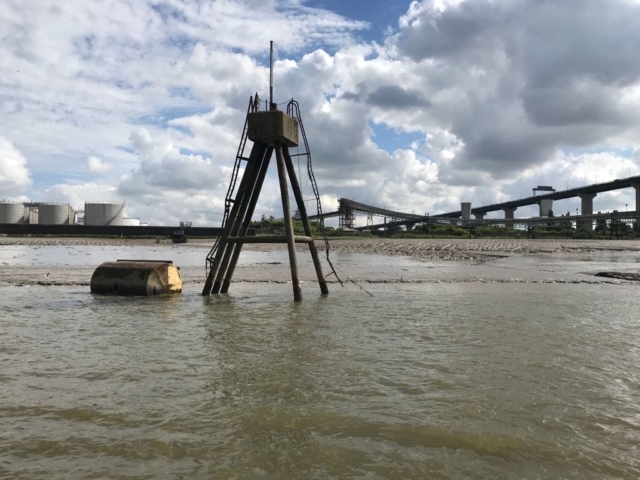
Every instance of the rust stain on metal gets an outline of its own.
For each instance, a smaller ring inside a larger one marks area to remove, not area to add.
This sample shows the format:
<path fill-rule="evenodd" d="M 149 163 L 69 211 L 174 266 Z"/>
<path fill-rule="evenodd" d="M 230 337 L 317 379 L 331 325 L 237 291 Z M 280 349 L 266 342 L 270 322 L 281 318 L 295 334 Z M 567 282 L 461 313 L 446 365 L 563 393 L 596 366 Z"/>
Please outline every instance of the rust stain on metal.
<path fill-rule="evenodd" d="M 115 262 L 106 262 L 102 264 L 94 271 L 91 281 L 91 292 L 98 294 L 109 294 L 143 296 L 150 296 L 163 294 L 180 293 L 182 289 L 182 282 L 179 272 L 179 268 L 173 265 L 171 261 L 135 260 L 119 260 Z"/>

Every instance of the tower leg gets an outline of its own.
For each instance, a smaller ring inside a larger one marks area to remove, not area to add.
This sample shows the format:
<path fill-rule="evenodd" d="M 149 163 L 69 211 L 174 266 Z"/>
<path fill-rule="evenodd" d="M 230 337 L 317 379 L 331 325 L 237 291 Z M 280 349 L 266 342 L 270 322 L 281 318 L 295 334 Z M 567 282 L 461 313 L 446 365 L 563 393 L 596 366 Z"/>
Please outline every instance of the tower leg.
<path fill-rule="evenodd" d="M 261 152 L 263 152 L 264 146 L 260 144 L 254 144 L 250 156 L 251 159 L 248 164 L 238 187 L 237 195 L 223 232 L 216 255 L 209 271 L 203 290 L 202 295 L 206 296 L 211 294 L 215 279 L 218 272 L 224 255 L 227 248 L 227 239 L 229 236 L 240 208 L 246 195 L 253 171 L 257 168 L 257 161 L 260 157 Z"/>
<path fill-rule="evenodd" d="M 251 221 L 268 169 L 273 151 L 273 147 L 269 147 L 266 151 L 257 179 L 253 193 L 243 222 L 237 236 L 243 237 L 247 234 Z M 237 243 L 232 246 L 232 254 L 230 262 L 220 290 L 223 294 L 228 292 L 231 282 L 243 245 L 242 243 Z"/>
<path fill-rule="evenodd" d="M 314 241 L 302 193 L 296 175 L 294 166 L 287 147 L 285 145 L 283 152 L 284 159 L 298 208 L 306 235 L 313 239 L 309 244 L 309 248 L 316 272 L 322 294 L 329 294 L 328 290 L 327 283 L 324 277 L 321 264 L 316 246 Z"/>
<path fill-rule="evenodd" d="M 252 198 L 260 193 L 255 191 L 257 181 L 261 167 L 264 161 L 265 155 L 267 149 L 265 145 L 259 143 L 259 150 L 255 159 L 252 156 L 248 162 L 253 163 L 250 169 L 248 164 L 245 174 L 249 176 L 246 192 L 243 196 L 235 218 L 228 217 L 232 221 L 229 236 L 237 236 L 241 228 Z M 213 286 L 212 293 L 217 294 L 219 293 L 231 259 L 232 255 L 234 249 L 232 245 L 228 245 L 222 258 Z"/>
<path fill-rule="evenodd" d="M 302 296 L 297 266 L 295 243 L 288 191 L 288 186 L 286 176 L 286 168 L 281 145 L 276 143 L 275 148 L 282 201 L 287 241 L 289 254 L 292 282 L 294 297 L 294 301 L 302 301 Z"/>

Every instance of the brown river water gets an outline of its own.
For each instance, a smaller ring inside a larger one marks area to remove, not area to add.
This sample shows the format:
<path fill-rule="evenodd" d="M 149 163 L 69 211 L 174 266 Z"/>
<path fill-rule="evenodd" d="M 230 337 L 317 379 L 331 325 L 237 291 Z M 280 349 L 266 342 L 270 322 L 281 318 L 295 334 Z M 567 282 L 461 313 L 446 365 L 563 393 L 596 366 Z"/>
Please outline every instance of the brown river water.
<path fill-rule="evenodd" d="M 640 297 L 637 283 L 594 283 L 575 281 L 581 271 L 606 266 L 628 267 L 636 260 L 628 255 L 498 260 L 490 265 L 442 265 L 405 258 L 346 253 L 335 257 L 347 272 L 383 269 L 387 278 L 427 276 L 457 281 L 377 283 L 362 284 L 373 296 L 354 285 L 331 285 L 331 295 L 322 297 L 313 281 L 303 283 L 304 302 L 295 305 L 287 283 L 236 283 L 229 295 L 202 298 L 198 282 L 187 283 L 183 295 L 152 298 L 95 297 L 85 285 L 0 286 L 0 479 L 277 479 L 524 478 L 640 478 Z M 4 248 L 0 252 L 0 270 L 43 267 L 62 277 L 64 271 L 135 253 L 123 249 L 107 252 L 87 247 L 73 251 Z M 266 265 L 287 270 L 284 253 L 251 252 L 244 260 L 245 271 L 260 271 Z M 569 281 L 480 281 L 502 270 L 504 279 L 535 277 L 534 270 L 547 279 L 565 276 Z M 203 257 L 200 252 L 180 258 L 186 266 L 196 268 Z M 70 265 L 65 255 L 86 259 Z M 176 254 L 168 248 L 157 255 Z"/>

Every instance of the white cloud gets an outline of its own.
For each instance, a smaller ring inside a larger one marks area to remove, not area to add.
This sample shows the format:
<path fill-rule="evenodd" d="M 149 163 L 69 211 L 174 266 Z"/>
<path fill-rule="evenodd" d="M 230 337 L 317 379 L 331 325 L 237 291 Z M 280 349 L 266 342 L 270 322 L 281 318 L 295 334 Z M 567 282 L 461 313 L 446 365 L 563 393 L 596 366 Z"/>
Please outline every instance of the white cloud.
<path fill-rule="evenodd" d="M 0 196 L 3 198 L 10 195 L 15 195 L 24 192 L 31 186 L 32 182 L 26 159 L 14 146 L 11 142 L 0 135 Z"/>
<path fill-rule="evenodd" d="M 87 167 L 88 171 L 92 173 L 105 173 L 111 171 L 112 165 L 103 161 L 97 157 L 91 156 L 86 159 Z"/>
<path fill-rule="evenodd" d="M 54 5 L 47 1 L 17 2 L 0 3 L 0 28 L 5 35 L 0 47 L 0 130 L 13 144 L 0 143 L 17 168 L 0 165 L 0 193 L 32 196 L 29 169 L 41 178 L 52 172 L 67 179 L 47 189 L 48 199 L 73 202 L 104 199 L 126 200 L 128 213 L 162 224 L 189 219 L 198 224 L 219 224 L 229 175 L 239 141 L 249 96 L 257 91 L 266 99 L 268 80 L 265 56 L 271 38 L 276 42 L 275 92 L 278 103 L 292 97 L 299 100 L 325 208 L 331 210 L 340 196 L 403 210 L 430 211 L 457 209 L 463 198 L 479 205 L 529 193 L 532 183 L 576 184 L 636 171 L 638 163 L 637 131 L 640 120 L 640 71 L 633 46 L 640 42 L 637 7 L 623 0 L 604 3 L 587 0 L 581 9 L 549 2 L 492 0 L 414 0 L 394 31 L 377 43 L 359 43 L 353 34 L 368 26 L 297 0 L 137 1 L 114 0 L 108 4 L 71 0 Z M 277 214 L 280 208 L 276 180 L 271 172 L 255 215 Z M 423 138 L 412 145 L 386 145 L 384 137 L 375 137 L 372 125 Z"/>
<path fill-rule="evenodd" d="M 461 2 L 414 2 L 408 13 L 401 19 L 399 32 L 388 40 L 403 61 L 404 68 L 423 71 L 425 97 L 431 100 L 432 108 L 424 109 L 427 117 L 419 120 L 426 126 L 435 120 L 440 128 L 445 127 L 466 145 L 450 166 L 459 171 L 477 169 L 490 173 L 495 179 L 512 177 L 525 168 L 552 158 L 557 147 L 582 148 L 597 148 L 614 141 L 626 147 L 634 140 L 636 127 L 640 119 L 637 89 L 640 84 L 640 72 L 632 46 L 640 41 L 640 9 L 626 1 L 599 2 L 588 0 L 577 10 L 567 3 L 524 1 L 520 2 L 478 0 Z"/>
<path fill-rule="evenodd" d="M 208 2 L 163 2 L 115 0 L 107 3 L 72 0 L 54 5 L 44 0 L 3 2 L 0 6 L 0 26 L 5 40 L 0 45 L 0 68 L 3 74 L 0 84 L 0 129 L 34 161 L 33 168 L 47 169 L 48 157 L 56 156 L 57 173 L 77 173 L 77 157 L 95 156 L 110 163 L 125 163 L 131 160 L 122 150 L 133 127 L 147 124 L 147 128 L 192 111 L 206 111 L 216 104 L 246 102 L 253 90 L 266 86 L 267 70 L 246 54 L 266 53 L 272 38 L 280 55 L 321 44 L 337 46 L 350 41 L 350 33 L 366 27 L 363 22 L 352 21 L 325 10 L 308 8 L 303 3 L 283 1 L 248 3 L 238 0 Z"/>
<path fill-rule="evenodd" d="M 139 166 L 132 170 L 130 174 L 124 176 L 119 188 L 122 194 L 131 196 L 161 190 L 177 192 L 212 189 L 217 189 L 224 184 L 223 175 L 223 170 L 209 159 L 199 155 L 181 153 L 179 149 L 167 141 L 160 140 L 155 142 L 146 129 L 142 128 L 131 133 L 130 140 L 139 157 Z"/>
<path fill-rule="evenodd" d="M 84 202 L 117 202 L 121 201 L 114 186 L 93 182 L 88 183 L 74 184 L 63 183 L 54 185 L 45 191 L 45 200 L 49 201 L 69 204 L 72 208 L 79 210 L 84 209 Z"/>

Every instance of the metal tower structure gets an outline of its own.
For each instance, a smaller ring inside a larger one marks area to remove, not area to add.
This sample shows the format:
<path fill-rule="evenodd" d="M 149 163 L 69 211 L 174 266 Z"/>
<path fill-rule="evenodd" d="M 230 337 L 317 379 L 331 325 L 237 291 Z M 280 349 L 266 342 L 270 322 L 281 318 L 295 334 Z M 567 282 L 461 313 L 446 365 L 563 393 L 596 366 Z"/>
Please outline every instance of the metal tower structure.
<path fill-rule="evenodd" d="M 339 219 L 339 228 L 353 230 L 355 227 L 355 211 L 345 201 L 344 203 L 340 198 L 339 209 L 340 214 Z"/>
<path fill-rule="evenodd" d="M 257 94 L 250 99 L 246 120 L 225 203 L 225 213 L 223 219 L 223 232 L 214 245 L 207 257 L 208 274 L 202 295 L 224 293 L 228 291 L 244 243 L 287 243 L 291 270 L 294 301 L 302 300 L 297 264 L 295 243 L 308 244 L 322 294 L 328 294 L 328 289 L 313 236 L 303 197 L 288 147 L 298 146 L 299 129 L 302 134 L 306 151 L 299 155 L 307 155 L 309 175 L 316 199 L 319 214 L 321 214 L 321 206 L 316 182 L 311 169 L 311 159 L 306 135 L 300 118 L 299 105 L 293 99 L 289 102 L 286 113 L 277 109 L 277 105 L 273 103 L 273 42 L 271 42 L 271 77 L 269 110 L 259 111 L 260 100 Z M 285 226 L 285 236 L 246 236 L 274 151 L 276 159 Z M 294 235 L 289 195 L 289 181 L 292 188 L 305 235 L 300 237 Z M 248 138 L 253 144 L 249 158 L 243 155 Z M 240 167 L 246 161 L 241 181 L 237 183 Z"/>

